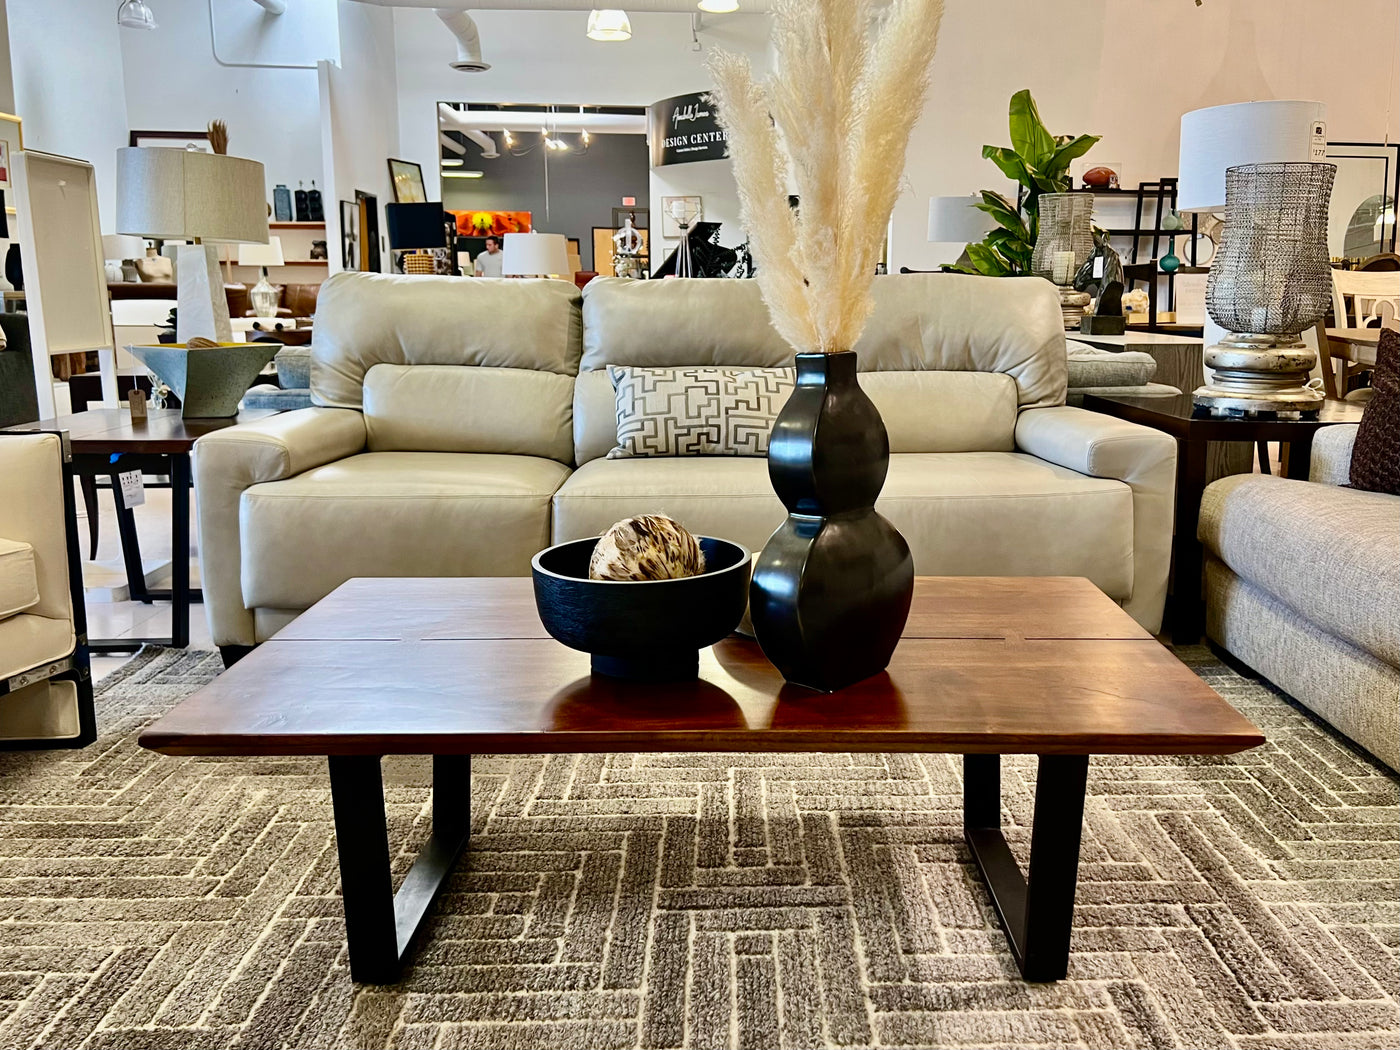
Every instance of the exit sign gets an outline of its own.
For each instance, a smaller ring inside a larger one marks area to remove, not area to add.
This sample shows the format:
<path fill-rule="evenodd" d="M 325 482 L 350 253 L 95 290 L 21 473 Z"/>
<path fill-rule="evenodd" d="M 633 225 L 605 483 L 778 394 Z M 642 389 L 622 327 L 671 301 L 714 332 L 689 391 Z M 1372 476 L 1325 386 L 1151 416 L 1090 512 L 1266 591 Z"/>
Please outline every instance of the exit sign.
<path fill-rule="evenodd" d="M 622 198 L 622 206 L 627 207 L 631 207 L 636 205 L 636 197 L 627 196 Z"/>

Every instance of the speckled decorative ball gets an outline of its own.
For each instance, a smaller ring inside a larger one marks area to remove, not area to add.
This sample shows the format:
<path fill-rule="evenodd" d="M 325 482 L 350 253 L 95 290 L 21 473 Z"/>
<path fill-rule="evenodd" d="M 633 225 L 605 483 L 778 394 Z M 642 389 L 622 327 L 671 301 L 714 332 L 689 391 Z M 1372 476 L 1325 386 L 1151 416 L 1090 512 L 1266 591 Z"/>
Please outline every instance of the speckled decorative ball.
<path fill-rule="evenodd" d="M 705 571 L 705 559 L 696 537 L 681 525 L 666 515 L 640 515 L 617 522 L 604 533 L 597 543 L 589 562 L 589 578 L 594 580 L 625 581 L 665 580 L 699 575 Z"/>

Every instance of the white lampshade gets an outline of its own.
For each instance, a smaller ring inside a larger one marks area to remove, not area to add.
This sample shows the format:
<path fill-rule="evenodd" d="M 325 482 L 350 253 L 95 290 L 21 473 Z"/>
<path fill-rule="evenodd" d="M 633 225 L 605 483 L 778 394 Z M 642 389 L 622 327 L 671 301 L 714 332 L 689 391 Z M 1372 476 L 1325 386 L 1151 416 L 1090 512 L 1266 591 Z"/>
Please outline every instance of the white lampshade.
<path fill-rule="evenodd" d="M 594 40 L 608 42 L 617 42 L 629 40 L 631 36 L 630 20 L 624 11 L 615 9 L 595 9 L 590 12 L 587 24 L 587 37 Z"/>
<path fill-rule="evenodd" d="M 271 236 L 267 244 L 240 244 L 238 250 L 238 265 L 245 266 L 268 267 L 285 265 L 280 236 Z"/>
<path fill-rule="evenodd" d="M 126 147 L 117 149 L 117 223 L 119 232 L 157 238 L 195 238 L 205 241 L 267 243 L 268 231 L 263 164 L 242 158 L 171 148 Z"/>
<path fill-rule="evenodd" d="M 945 243 L 968 243 L 980 241 L 995 225 L 993 218 L 975 206 L 981 201 L 979 196 L 930 197 L 929 204 L 927 238 L 928 242 Z"/>
<path fill-rule="evenodd" d="M 145 257 L 145 244 L 142 238 L 128 235 L 118 234 L 102 236 L 103 254 L 104 259 L 121 261 Z"/>
<path fill-rule="evenodd" d="M 1326 108 L 1323 102 L 1300 100 L 1277 100 L 1230 104 L 1191 111 L 1181 117 L 1179 167 L 1178 212 L 1222 212 L 1225 206 L 1225 170 L 1231 166 L 1272 162 L 1304 162 L 1325 160 Z"/>
<path fill-rule="evenodd" d="M 570 273 L 566 238 L 561 234 L 522 233 L 504 235 L 502 273 L 507 276 L 531 276 L 562 275 Z"/>

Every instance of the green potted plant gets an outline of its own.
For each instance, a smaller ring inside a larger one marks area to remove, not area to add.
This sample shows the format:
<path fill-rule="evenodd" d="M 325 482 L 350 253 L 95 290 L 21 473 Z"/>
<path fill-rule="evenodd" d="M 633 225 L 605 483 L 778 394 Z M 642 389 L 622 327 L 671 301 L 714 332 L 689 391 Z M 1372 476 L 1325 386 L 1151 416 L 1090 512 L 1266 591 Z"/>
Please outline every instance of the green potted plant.
<path fill-rule="evenodd" d="M 948 270 L 993 276 L 1013 276 L 1031 273 L 1031 256 L 1038 233 L 1038 197 L 1043 193 L 1062 193 L 1070 189 L 1069 164 L 1086 153 L 1102 137 L 1094 135 L 1052 135 L 1043 122 L 1028 88 L 1014 93 L 1009 106 L 1010 147 L 983 145 L 982 156 L 991 161 L 1008 177 L 1018 182 L 1017 201 L 1013 202 L 994 190 L 981 190 L 982 202 L 976 206 L 999 224 L 981 242 L 967 245 L 965 261 L 943 267 Z"/>

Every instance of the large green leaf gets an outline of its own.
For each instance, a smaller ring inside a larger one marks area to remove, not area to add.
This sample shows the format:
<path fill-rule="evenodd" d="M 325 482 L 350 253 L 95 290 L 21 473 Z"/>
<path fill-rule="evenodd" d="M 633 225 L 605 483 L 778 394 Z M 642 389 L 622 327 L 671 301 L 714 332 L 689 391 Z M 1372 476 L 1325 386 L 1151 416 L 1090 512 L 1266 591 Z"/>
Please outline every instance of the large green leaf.
<path fill-rule="evenodd" d="M 1048 162 L 1055 150 L 1055 140 L 1041 120 L 1036 104 L 1028 89 L 1023 89 L 1012 96 L 1009 106 L 1009 127 L 1012 146 L 1030 167 L 1041 167 Z"/>
<path fill-rule="evenodd" d="M 992 191 L 982 191 L 982 202 L 974 206 L 990 215 L 1000 226 L 1024 236 L 1027 232 L 1024 221 L 1015 205 L 1002 195 Z"/>
<path fill-rule="evenodd" d="M 1004 147 L 984 145 L 982 151 L 983 158 L 992 160 L 1004 175 L 1022 185 L 1030 185 L 1032 181 L 1032 176 L 1023 159 L 1014 150 Z"/>
<path fill-rule="evenodd" d="M 966 251 L 970 261 L 980 274 L 999 277 L 1012 275 L 1012 269 L 986 244 L 968 244 Z"/>
<path fill-rule="evenodd" d="M 1086 154 L 1102 137 L 1094 135 L 1080 135 L 1074 137 L 1064 136 L 1054 150 L 1051 160 L 1044 165 L 1046 174 L 1062 175 L 1068 168 L 1071 161 Z"/>
<path fill-rule="evenodd" d="M 1024 270 L 1029 268 L 1033 245 L 1023 237 L 1004 229 L 997 229 L 989 233 L 985 243 L 1004 259 L 1013 264 L 1016 269 Z"/>

